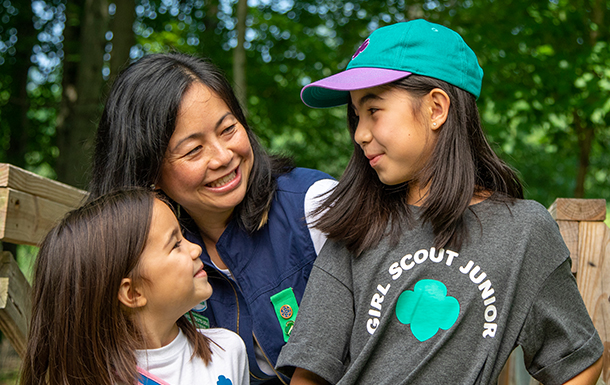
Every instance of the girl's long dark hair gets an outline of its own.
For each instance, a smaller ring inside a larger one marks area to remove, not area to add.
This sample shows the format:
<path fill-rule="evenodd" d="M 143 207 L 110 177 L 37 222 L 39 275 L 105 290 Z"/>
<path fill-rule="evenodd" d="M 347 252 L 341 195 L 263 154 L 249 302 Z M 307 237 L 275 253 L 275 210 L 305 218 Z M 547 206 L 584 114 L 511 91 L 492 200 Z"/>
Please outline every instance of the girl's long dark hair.
<path fill-rule="evenodd" d="M 413 108 L 416 116 L 421 116 L 420 109 L 422 98 L 436 88 L 444 90 L 449 96 L 451 102 L 447 119 L 440 129 L 439 137 L 432 154 L 416 179 L 420 186 L 431 186 L 422 205 L 421 220 L 431 224 L 435 237 L 434 243 L 437 248 L 450 246 L 458 250 L 469 235 L 464 224 L 464 215 L 473 197 L 493 192 L 489 199 L 510 201 L 516 198 L 523 198 L 523 188 L 515 172 L 494 153 L 483 132 L 474 95 L 443 81 L 419 75 L 412 75 L 387 85 L 409 92 L 414 101 Z M 354 145 L 354 152 L 346 169 L 337 186 L 318 209 L 318 213 L 326 212 L 315 225 L 330 238 L 343 242 L 355 256 L 376 245 L 384 236 L 389 236 L 391 243 L 395 244 L 404 230 L 414 225 L 411 210 L 407 202 L 409 182 L 396 186 L 389 186 L 382 183 L 358 144 L 353 140 L 359 119 L 348 104 L 348 124 Z"/>
<path fill-rule="evenodd" d="M 293 169 L 292 160 L 268 155 L 247 123 L 244 113 L 230 85 L 222 72 L 207 60 L 181 53 L 164 53 L 145 56 L 122 71 L 113 84 L 98 127 L 89 190 L 92 198 L 120 188 L 131 187 L 149 187 L 157 181 L 169 141 L 175 129 L 176 119 L 183 96 L 191 85 L 198 82 L 215 92 L 227 105 L 233 114 L 246 130 L 253 151 L 254 161 L 245 198 L 235 209 L 234 213 L 240 225 L 251 233 L 264 225 L 276 188 L 276 177 Z"/>
<path fill-rule="evenodd" d="M 134 384 L 138 374 L 135 353 L 135 348 L 145 348 L 144 340 L 136 319 L 117 299 L 122 278 L 130 277 L 136 283 L 140 278 L 138 269 L 140 257 L 149 233 L 155 196 L 153 192 L 141 188 L 106 194 L 69 213 L 46 237 L 41 245 L 36 264 L 32 302 L 33 306 L 26 353 L 23 361 L 20 383 L 24 385 L 57 384 Z M 208 339 L 196 330 L 195 326 L 183 317 L 177 322 L 194 348 L 195 353 L 207 363 L 211 356 Z"/>

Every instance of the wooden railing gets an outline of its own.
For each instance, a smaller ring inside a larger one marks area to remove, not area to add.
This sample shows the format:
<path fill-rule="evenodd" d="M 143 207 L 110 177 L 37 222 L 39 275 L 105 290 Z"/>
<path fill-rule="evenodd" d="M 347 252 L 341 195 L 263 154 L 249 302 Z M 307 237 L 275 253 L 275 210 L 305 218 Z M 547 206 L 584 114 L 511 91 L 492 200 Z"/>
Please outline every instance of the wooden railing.
<path fill-rule="evenodd" d="M 88 194 L 84 191 L 37 175 L 9 164 L 0 164 L 0 241 L 17 244 L 37 245 L 54 225 L 68 211 L 79 206 Z M 10 252 L 3 252 L 0 256 L 0 330 L 8 338 L 16 352 L 22 357 L 25 352 L 27 329 L 27 323 L 30 313 L 30 286 Z"/>
<path fill-rule="evenodd" d="M 590 315 L 604 343 L 604 369 L 600 380 L 610 384 L 610 230 L 603 222 L 606 216 L 606 202 L 602 199 L 568 199 L 558 198 L 548 210 L 556 220 L 573 259 L 573 272 Z M 80 205 L 86 197 L 86 192 L 64 184 L 50 180 L 8 164 L 0 164 L 0 241 L 19 244 L 37 245 L 56 222 L 64 216 L 66 212 Z M 10 252 L 3 252 L 0 256 L 0 330 L 10 341 L 16 352 L 22 357 L 25 351 L 30 305 L 30 286 Z M 522 377 L 522 363 L 513 354 L 500 378 L 500 385 L 529 385 L 531 380 L 515 380 Z"/>

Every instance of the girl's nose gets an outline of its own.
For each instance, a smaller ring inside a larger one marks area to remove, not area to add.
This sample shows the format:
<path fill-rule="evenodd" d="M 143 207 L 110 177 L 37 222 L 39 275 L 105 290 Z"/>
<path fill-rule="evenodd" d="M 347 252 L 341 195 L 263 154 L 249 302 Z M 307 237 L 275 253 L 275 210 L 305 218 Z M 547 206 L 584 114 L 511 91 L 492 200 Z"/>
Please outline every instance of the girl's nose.
<path fill-rule="evenodd" d="M 197 259 L 201 254 L 202 253 L 202 249 L 200 246 L 185 239 L 183 240 L 187 242 L 187 243 L 190 248 L 190 254 L 193 260 Z"/>
<path fill-rule="evenodd" d="M 356 130 L 354 134 L 354 139 L 361 147 L 366 144 L 370 142 L 372 138 L 371 132 L 367 125 L 360 119 L 360 120 L 357 125 Z"/>

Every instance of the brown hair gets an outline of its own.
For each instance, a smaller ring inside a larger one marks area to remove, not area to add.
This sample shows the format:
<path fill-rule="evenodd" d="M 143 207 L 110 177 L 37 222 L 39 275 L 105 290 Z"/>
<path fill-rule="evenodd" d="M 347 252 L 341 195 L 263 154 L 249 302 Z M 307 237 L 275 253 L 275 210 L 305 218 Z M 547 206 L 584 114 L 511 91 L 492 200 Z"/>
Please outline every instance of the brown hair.
<path fill-rule="evenodd" d="M 141 278 L 138 272 L 139 260 L 147 239 L 151 223 L 155 193 L 144 189 L 129 189 L 104 195 L 69 213 L 46 237 L 41 245 L 36 264 L 32 302 L 33 306 L 26 353 L 22 368 L 21 384 L 133 384 L 138 376 L 134 349 L 145 347 L 143 336 L 136 321 L 117 298 L 121 279 L 128 277 L 136 281 Z M 195 353 L 208 363 L 212 357 L 208 339 L 197 331 L 194 325 L 183 316 L 177 322 L 193 346 Z"/>
<path fill-rule="evenodd" d="M 414 112 L 418 116 L 422 98 L 436 88 L 442 89 L 449 95 L 451 102 L 447 119 L 441 128 L 440 135 L 430 158 L 417 177 L 420 186 L 430 184 L 428 195 L 422 205 L 422 221 L 431 223 L 435 238 L 434 244 L 438 248 L 450 246 L 458 250 L 469 235 L 464 224 L 464 215 L 473 196 L 479 196 L 486 192 L 495 192 L 489 199 L 508 201 L 523 197 L 523 188 L 515 172 L 495 154 L 485 137 L 482 129 L 474 95 L 443 81 L 419 75 L 412 75 L 387 85 L 408 92 L 412 99 Z M 383 237 L 388 236 L 393 244 L 397 242 L 405 227 L 410 228 L 415 224 L 407 200 L 409 181 L 393 187 L 382 183 L 358 144 L 353 140 L 359 119 L 348 102 L 348 124 L 354 146 L 354 152 L 346 169 L 338 184 L 318 209 L 317 213 L 327 212 L 314 224 L 331 239 L 343 242 L 348 249 L 356 255 L 376 245 Z"/>

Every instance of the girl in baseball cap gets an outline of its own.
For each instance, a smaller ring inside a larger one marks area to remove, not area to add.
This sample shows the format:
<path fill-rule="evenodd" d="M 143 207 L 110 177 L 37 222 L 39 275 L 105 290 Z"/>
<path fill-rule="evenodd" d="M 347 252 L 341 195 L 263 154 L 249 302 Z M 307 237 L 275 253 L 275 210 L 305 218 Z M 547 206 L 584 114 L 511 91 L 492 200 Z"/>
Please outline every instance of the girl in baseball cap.
<path fill-rule="evenodd" d="M 540 203 L 523 199 L 523 188 L 515 172 L 494 154 L 483 133 L 475 100 L 480 96 L 483 72 L 473 51 L 455 31 L 420 19 L 379 28 L 363 42 L 344 71 L 304 87 L 300 96 L 306 105 L 318 108 L 348 104 L 348 126 L 354 143 L 354 153 L 340 181 L 317 210 L 321 216 L 315 226 L 328 235 L 328 240 L 315 262 L 291 337 L 279 356 L 277 367 L 288 373 L 295 369 L 291 384 L 493 384 L 515 346 L 522 346 L 528 371 L 540 382 L 557 384 L 572 381 L 594 385 L 601 370 L 602 342 L 587 312 L 570 269 L 571 260 L 555 221 Z"/>

